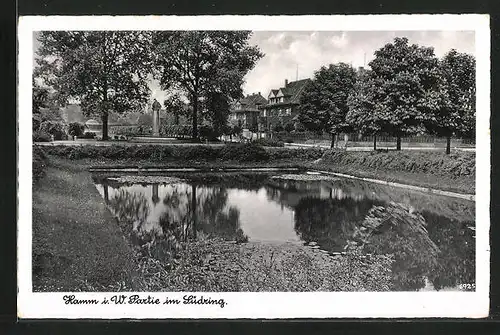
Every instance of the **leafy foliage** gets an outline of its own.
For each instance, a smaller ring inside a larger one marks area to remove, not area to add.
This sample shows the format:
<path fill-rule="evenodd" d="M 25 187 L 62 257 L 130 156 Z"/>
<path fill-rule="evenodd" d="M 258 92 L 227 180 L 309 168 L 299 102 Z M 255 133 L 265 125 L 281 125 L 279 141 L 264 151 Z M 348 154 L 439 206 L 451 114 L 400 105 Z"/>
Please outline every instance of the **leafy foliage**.
<path fill-rule="evenodd" d="M 301 103 L 299 109 L 299 121 L 309 130 L 320 132 L 337 133 L 347 130 L 349 128 L 345 118 L 349 109 L 347 102 L 348 97 L 353 90 L 356 79 L 356 74 L 354 70 L 351 66 L 344 63 L 332 64 L 327 67 L 323 67 L 315 73 L 313 82 L 305 88 L 301 96 Z"/>
<path fill-rule="evenodd" d="M 78 136 L 78 137 L 82 136 L 85 128 L 83 124 L 77 122 L 73 122 L 68 125 L 68 134 L 72 136 Z"/>
<path fill-rule="evenodd" d="M 176 89 L 183 91 L 190 101 L 192 108 L 191 114 L 192 124 L 192 138 L 198 138 L 198 115 L 200 99 L 211 100 L 214 92 L 221 95 L 227 99 L 236 99 L 242 96 L 241 88 L 245 74 L 249 71 L 262 56 L 257 47 L 248 46 L 248 42 L 251 33 L 246 31 L 160 31 L 153 33 L 156 56 L 156 63 L 159 69 L 160 82 L 163 90 Z"/>
<path fill-rule="evenodd" d="M 220 153 L 220 157 L 224 160 L 232 160 L 244 162 L 257 161 L 266 161 L 269 159 L 269 155 L 263 147 L 252 143 L 246 144 L 233 144 L 225 145 L 222 149 Z"/>
<path fill-rule="evenodd" d="M 407 38 L 398 38 L 375 52 L 375 59 L 370 62 L 371 71 L 367 71 L 363 76 L 364 82 L 358 85 L 355 95 L 350 101 L 351 109 L 347 119 L 363 131 L 369 133 L 381 132 L 396 136 L 415 134 L 425 132 L 424 123 L 439 106 L 440 97 L 439 90 L 439 85 L 441 78 L 438 61 L 432 48 L 422 47 L 415 44 L 410 45 Z"/>
<path fill-rule="evenodd" d="M 453 49 L 446 54 L 440 62 L 440 67 L 442 78 L 440 90 L 440 106 L 437 108 L 433 108 L 431 116 L 426 123 L 427 130 L 432 134 L 449 137 L 455 135 L 462 136 L 468 138 L 473 138 L 475 131 L 475 58 L 468 54 L 460 53 Z"/>
<path fill-rule="evenodd" d="M 133 110 L 140 110 L 147 101 L 149 90 L 146 79 L 146 73 L 150 63 L 149 53 L 150 42 L 149 33 L 132 31 L 45 31 L 40 33 L 39 38 L 41 45 L 38 51 L 38 72 L 45 83 L 55 89 L 58 93 L 57 99 L 64 105 L 70 100 L 78 100 L 85 115 L 99 115 L 103 121 L 103 139 L 107 139 L 107 128 L 108 116 L 110 112 L 121 114 Z"/>
<path fill-rule="evenodd" d="M 475 152 L 457 152 L 447 156 L 443 153 L 418 151 L 413 152 L 409 151 L 399 152 L 355 152 L 330 150 L 325 152 L 322 161 L 331 165 L 350 167 L 357 169 L 367 168 L 375 170 L 392 171 L 402 171 L 455 177 L 466 176 L 475 176 Z"/>
<path fill-rule="evenodd" d="M 51 135 L 44 131 L 43 131 L 38 130 L 33 132 L 32 141 L 35 142 L 49 142 L 53 139 L 51 139 Z"/>
<path fill-rule="evenodd" d="M 43 133 L 46 133 L 53 136 L 55 140 L 62 140 L 67 139 L 67 136 L 65 131 L 65 127 L 63 123 L 55 121 L 45 121 L 40 124 L 39 131 Z"/>

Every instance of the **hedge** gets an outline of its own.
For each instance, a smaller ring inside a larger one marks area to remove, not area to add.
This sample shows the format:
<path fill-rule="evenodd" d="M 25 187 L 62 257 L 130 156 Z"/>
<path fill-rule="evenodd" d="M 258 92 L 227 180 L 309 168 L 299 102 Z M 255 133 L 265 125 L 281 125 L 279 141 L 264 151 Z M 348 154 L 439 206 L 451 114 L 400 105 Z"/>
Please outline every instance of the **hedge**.
<path fill-rule="evenodd" d="M 212 146 L 198 145 L 183 146 L 177 145 L 140 145 L 124 146 L 120 145 L 102 146 L 85 145 L 83 146 L 49 146 L 43 147 L 44 152 L 51 155 L 72 159 L 94 158 L 123 159 L 144 159 L 156 161 L 161 161 L 166 159 L 181 160 L 216 161 L 214 160 L 229 161 L 254 162 L 262 162 L 270 160 L 289 159 L 296 159 L 312 160 L 321 157 L 323 151 L 320 149 L 300 149 L 278 148 L 270 148 L 266 150 L 262 146 L 251 143 L 239 144 L 230 144 L 216 147 Z"/>
<path fill-rule="evenodd" d="M 335 165 L 352 168 L 369 168 L 373 170 L 394 171 L 402 171 L 416 173 L 425 173 L 437 175 L 460 177 L 465 176 L 469 176 L 474 177 L 476 165 L 475 160 L 475 152 L 453 152 L 448 155 L 443 152 L 417 151 L 400 151 L 378 152 L 374 151 L 362 152 L 356 152 L 333 150 L 327 150 L 324 155 L 321 162 L 322 164 Z"/>

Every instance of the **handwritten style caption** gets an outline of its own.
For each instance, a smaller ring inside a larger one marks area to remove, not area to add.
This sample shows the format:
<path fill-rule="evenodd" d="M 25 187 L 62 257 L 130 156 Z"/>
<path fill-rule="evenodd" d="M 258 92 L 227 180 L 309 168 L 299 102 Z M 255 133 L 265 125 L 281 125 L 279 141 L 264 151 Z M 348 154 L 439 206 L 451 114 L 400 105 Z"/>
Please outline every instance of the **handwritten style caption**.
<path fill-rule="evenodd" d="M 213 299 L 210 297 L 191 295 L 184 295 L 182 299 L 165 297 L 167 298 L 159 298 L 151 295 L 143 296 L 135 294 L 131 295 L 121 294 L 114 295 L 100 299 L 86 299 L 78 298 L 76 295 L 72 294 L 63 296 L 64 303 L 67 305 L 97 305 L 101 304 L 106 305 L 106 304 L 113 305 L 182 305 L 180 304 L 189 305 L 217 305 L 221 308 L 223 308 L 228 304 L 224 299 Z"/>

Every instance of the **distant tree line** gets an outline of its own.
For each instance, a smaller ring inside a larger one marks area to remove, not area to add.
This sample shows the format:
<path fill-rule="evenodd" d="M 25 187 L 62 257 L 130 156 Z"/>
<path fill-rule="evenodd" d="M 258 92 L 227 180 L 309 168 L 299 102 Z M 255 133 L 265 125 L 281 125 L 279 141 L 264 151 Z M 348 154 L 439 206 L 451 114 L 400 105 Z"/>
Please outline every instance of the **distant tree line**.
<path fill-rule="evenodd" d="M 397 137 L 396 149 L 401 150 L 401 137 L 426 133 L 447 138 L 446 153 L 450 152 L 450 137 L 474 138 L 475 131 L 475 58 L 471 55 L 451 50 L 440 60 L 436 57 L 432 48 L 408 43 L 408 38 L 397 38 L 375 52 L 375 58 L 368 64 L 370 68 L 357 70 L 344 63 L 333 64 L 320 68 L 315 74 L 311 84 L 307 86 L 302 96 L 299 111 L 299 120 L 307 130 L 331 134 L 333 148 L 336 133 L 356 131 L 361 134 L 374 136 L 374 149 L 376 149 L 376 136 L 382 134 Z"/>

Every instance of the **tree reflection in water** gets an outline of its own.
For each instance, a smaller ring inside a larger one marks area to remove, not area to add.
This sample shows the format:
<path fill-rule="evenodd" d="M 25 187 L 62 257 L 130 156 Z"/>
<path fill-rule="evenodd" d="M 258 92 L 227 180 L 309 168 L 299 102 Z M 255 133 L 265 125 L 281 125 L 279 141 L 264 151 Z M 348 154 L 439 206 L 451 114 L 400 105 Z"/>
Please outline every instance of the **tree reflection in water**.
<path fill-rule="evenodd" d="M 166 194 L 159 208 L 158 193 L 158 184 L 153 184 L 151 202 L 149 202 L 144 192 L 123 187 L 117 190 L 109 201 L 109 206 L 117 217 L 122 228 L 133 244 L 141 251 L 143 255 L 163 260 L 175 258 L 186 242 L 205 237 L 218 237 L 231 240 L 242 241 L 248 240 L 240 227 L 239 210 L 233 206 L 227 206 L 228 195 L 226 189 L 222 187 L 210 187 L 182 184 L 168 185 Z M 153 212 L 159 209 L 161 214 L 154 216 Z"/>
<path fill-rule="evenodd" d="M 365 253 L 392 254 L 395 260 L 392 266 L 394 290 L 412 291 L 424 288 L 426 277 L 438 291 L 446 287 L 455 287 L 460 283 L 474 283 L 474 259 L 475 241 L 472 230 L 467 228 L 467 224 L 427 212 L 421 214 L 413 212 L 410 206 L 362 198 L 353 199 L 344 193 L 342 197 L 320 198 L 318 191 L 313 197 L 310 189 L 305 192 L 305 197 L 295 199 L 295 230 L 305 242 L 317 242 L 320 247 L 329 251 L 340 251 L 352 240 L 357 239 L 362 246 Z M 271 198 L 290 204 L 293 202 L 285 190 L 281 189 L 271 193 Z M 296 192 L 297 187 L 293 187 L 292 194 Z M 474 222 L 468 224 L 474 227 Z"/>
<path fill-rule="evenodd" d="M 295 209 L 295 229 L 304 242 L 315 242 L 325 250 L 332 251 L 341 251 L 353 234 L 356 228 L 360 226 L 368 212 L 376 202 L 372 200 L 357 201 L 349 198 L 341 199 L 324 199 L 307 197 L 300 200 Z"/>
<path fill-rule="evenodd" d="M 429 275 L 429 279 L 437 290 L 448 287 L 455 287 L 460 284 L 475 283 L 475 232 L 467 227 L 474 227 L 474 222 L 461 222 L 443 217 L 427 212 L 422 212 L 423 215 L 428 224 L 427 230 L 431 239 L 439 246 L 440 252 L 438 263 L 433 272 Z"/>

